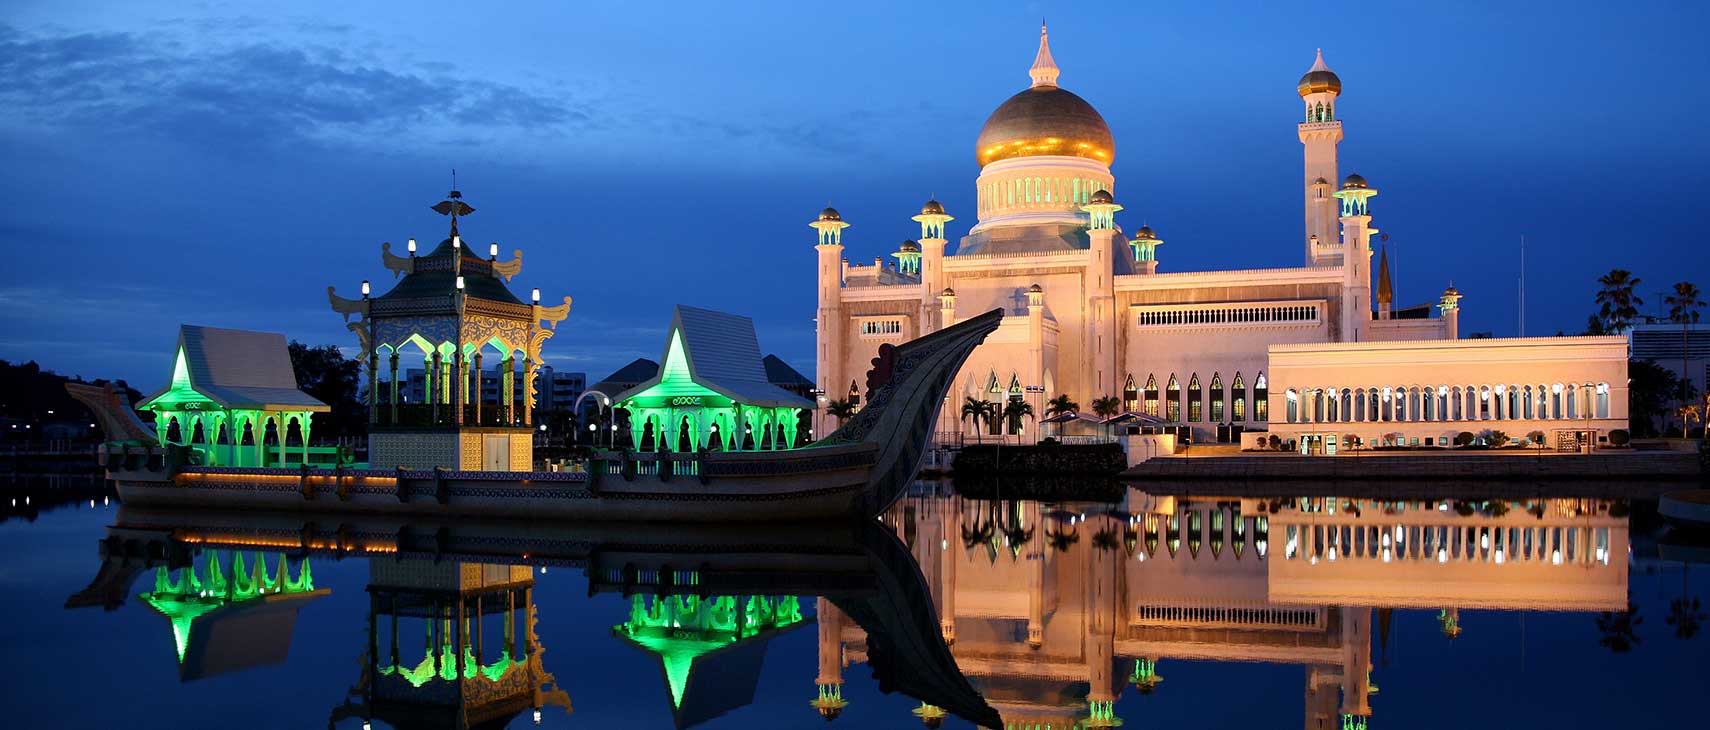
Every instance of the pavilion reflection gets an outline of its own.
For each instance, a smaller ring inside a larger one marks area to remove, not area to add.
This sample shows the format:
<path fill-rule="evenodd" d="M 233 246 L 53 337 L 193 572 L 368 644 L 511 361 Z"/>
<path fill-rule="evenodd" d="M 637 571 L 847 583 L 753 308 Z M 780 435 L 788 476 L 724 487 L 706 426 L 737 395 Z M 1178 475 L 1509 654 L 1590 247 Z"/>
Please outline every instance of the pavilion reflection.
<path fill-rule="evenodd" d="M 1541 499 L 1456 502 L 1322 498 L 1157 497 L 1131 489 L 1120 504 L 1007 502 L 922 494 L 905 499 L 883 518 L 918 560 L 956 664 L 1000 714 L 1007 729 L 1115 727 L 1114 703 L 1129 686 L 1143 694 L 1162 690 L 1169 660 L 1295 664 L 1304 669 L 1304 728 L 1364 727 L 1372 712 L 1374 622 L 1381 642 L 1393 608 L 1436 609 L 1446 638 L 1460 636 L 1459 609 L 1622 611 L 1626 605 L 1628 535 L 1622 506 L 1596 499 Z M 867 660 L 866 636 L 821 605 L 819 695 L 839 696 L 844 667 Z M 931 727 L 935 721 L 924 709 L 915 711 Z"/>

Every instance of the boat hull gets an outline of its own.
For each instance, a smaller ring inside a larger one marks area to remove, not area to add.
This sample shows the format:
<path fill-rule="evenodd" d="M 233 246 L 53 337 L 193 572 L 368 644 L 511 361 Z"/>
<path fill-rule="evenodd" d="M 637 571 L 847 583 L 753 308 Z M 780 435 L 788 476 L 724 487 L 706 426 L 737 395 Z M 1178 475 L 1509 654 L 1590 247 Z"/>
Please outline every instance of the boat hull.
<path fill-rule="evenodd" d="M 848 518 L 858 497 L 867 489 L 872 467 L 869 447 L 793 451 L 789 457 L 760 460 L 740 457 L 673 463 L 662 476 L 658 462 L 594 462 L 592 472 L 470 472 L 442 470 L 369 470 L 184 467 L 169 473 L 112 473 L 121 501 L 129 505 L 391 515 L 442 518 L 476 517 L 539 520 L 714 522 L 764 522 Z M 669 474 L 671 467 L 688 473 Z"/>

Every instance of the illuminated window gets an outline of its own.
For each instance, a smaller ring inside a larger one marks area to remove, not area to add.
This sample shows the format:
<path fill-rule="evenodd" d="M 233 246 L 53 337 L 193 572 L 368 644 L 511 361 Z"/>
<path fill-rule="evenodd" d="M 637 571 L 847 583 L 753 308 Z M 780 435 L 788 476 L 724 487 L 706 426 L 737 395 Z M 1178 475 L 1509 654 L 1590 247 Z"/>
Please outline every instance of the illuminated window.
<path fill-rule="evenodd" d="M 1138 400 L 1139 396 L 1133 376 L 1130 373 L 1127 377 L 1123 392 L 1123 409 L 1130 412 L 1139 410 Z"/>
<path fill-rule="evenodd" d="M 1261 371 L 1256 378 L 1253 393 L 1253 420 L 1263 422 L 1268 421 L 1268 389 L 1265 376 Z"/>
<path fill-rule="evenodd" d="M 1200 381 L 1196 372 L 1190 376 L 1187 395 L 1188 401 L 1189 422 L 1202 422 L 1202 398 L 1203 394 Z"/>
<path fill-rule="evenodd" d="M 1159 414 L 1158 397 L 1159 396 L 1157 383 L 1154 375 L 1149 374 L 1145 387 L 1144 395 L 1145 401 L 1145 414 L 1156 418 Z"/>
<path fill-rule="evenodd" d="M 1172 422 L 1179 422 L 1181 414 L 1180 384 L 1173 373 L 1166 384 L 1166 420 Z"/>
<path fill-rule="evenodd" d="M 1232 422 L 1245 422 L 1246 388 L 1242 377 L 1238 370 L 1232 382 Z"/>
<path fill-rule="evenodd" d="M 1210 384 L 1211 394 L 1209 398 L 1210 404 L 1210 421 L 1217 423 L 1223 423 L 1225 395 L 1223 385 L 1219 375 L 1215 371 Z"/>

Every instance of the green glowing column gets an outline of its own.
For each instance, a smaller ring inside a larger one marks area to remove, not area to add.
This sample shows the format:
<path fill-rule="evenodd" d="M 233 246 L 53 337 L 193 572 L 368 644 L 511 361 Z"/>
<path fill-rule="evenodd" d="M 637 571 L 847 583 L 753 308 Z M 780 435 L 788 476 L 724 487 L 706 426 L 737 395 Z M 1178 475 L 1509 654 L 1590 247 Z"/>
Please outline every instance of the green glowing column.
<path fill-rule="evenodd" d="M 452 366 L 454 374 L 450 384 L 452 391 L 451 395 L 453 423 L 459 426 L 465 425 L 464 420 L 464 408 L 466 400 L 468 387 L 468 371 L 463 348 L 461 343 L 456 343 Z"/>
<path fill-rule="evenodd" d="M 389 357 L 390 377 L 389 400 L 391 422 L 396 426 L 398 417 L 399 385 L 398 375 L 399 355 L 394 348 Z"/>
<path fill-rule="evenodd" d="M 507 425 L 515 423 L 514 370 L 514 356 L 508 352 L 502 362 L 503 371 L 501 385 L 503 404 L 501 411 L 501 416 Z"/>
<path fill-rule="evenodd" d="M 482 373 L 483 355 L 478 349 L 474 354 L 473 361 L 474 384 L 472 398 L 474 409 L 474 420 L 477 425 L 481 424 L 483 394 L 482 389 Z"/>
<path fill-rule="evenodd" d="M 427 400 L 431 402 L 430 415 L 433 424 L 438 425 L 439 419 L 440 387 L 443 381 L 440 370 L 441 357 L 439 352 L 436 348 L 426 364 L 427 379 L 425 392 Z"/>

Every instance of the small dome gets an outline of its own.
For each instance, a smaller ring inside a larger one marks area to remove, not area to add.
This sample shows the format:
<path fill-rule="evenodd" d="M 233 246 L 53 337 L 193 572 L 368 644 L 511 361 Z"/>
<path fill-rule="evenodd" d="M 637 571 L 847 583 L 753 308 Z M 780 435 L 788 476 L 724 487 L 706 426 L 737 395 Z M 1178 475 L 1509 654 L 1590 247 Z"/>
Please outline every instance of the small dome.
<path fill-rule="evenodd" d="M 835 208 L 827 207 L 820 212 L 819 220 L 824 221 L 841 221 L 841 217 L 839 212 Z"/>
<path fill-rule="evenodd" d="M 1304 97 L 1310 94 L 1325 92 L 1339 95 L 1342 89 L 1342 85 L 1339 78 L 1324 62 L 1321 49 L 1319 49 L 1315 62 L 1308 72 L 1302 76 L 1297 86 L 1297 90 L 1300 96 Z"/>
<path fill-rule="evenodd" d="M 921 208 L 921 215 L 940 215 L 944 214 L 944 209 L 942 205 L 934 199 L 930 199 Z"/>
<path fill-rule="evenodd" d="M 952 288 L 945 288 L 940 296 L 951 297 L 957 296 Z"/>
<path fill-rule="evenodd" d="M 1314 180 L 1312 184 L 1316 186 L 1320 185 L 1325 186 L 1331 185 L 1330 181 L 1323 177 L 1319 177 Z"/>
<path fill-rule="evenodd" d="M 1368 184 L 1366 179 L 1356 173 L 1352 173 L 1345 178 L 1342 185 L 1342 189 L 1368 189 Z"/>
<path fill-rule="evenodd" d="M 1446 288 L 1443 295 L 1445 297 L 1456 297 L 1460 296 L 1460 292 L 1452 284 Z"/>
<path fill-rule="evenodd" d="M 917 242 L 913 240 L 904 240 L 899 247 L 899 251 L 904 252 L 919 252 L 920 248 Z"/>
<path fill-rule="evenodd" d="M 1136 233 L 1136 239 L 1141 240 L 1156 240 L 1155 232 L 1148 226 L 1142 225 Z"/>
<path fill-rule="evenodd" d="M 1092 194 L 1090 201 L 1093 204 L 1111 204 L 1114 202 L 1113 197 L 1108 191 L 1101 189 Z"/>
<path fill-rule="evenodd" d="M 1042 293 L 1043 291 L 1042 287 L 1038 284 L 1033 284 L 1029 289 L 1029 293 Z"/>

